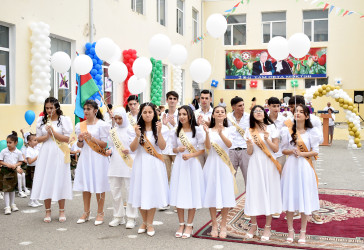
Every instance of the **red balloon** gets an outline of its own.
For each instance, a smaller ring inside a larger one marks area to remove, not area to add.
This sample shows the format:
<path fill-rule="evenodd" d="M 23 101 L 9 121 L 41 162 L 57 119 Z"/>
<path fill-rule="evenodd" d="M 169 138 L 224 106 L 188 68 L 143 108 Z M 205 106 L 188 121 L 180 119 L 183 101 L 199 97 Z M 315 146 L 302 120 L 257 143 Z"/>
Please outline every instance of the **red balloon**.
<path fill-rule="evenodd" d="M 132 58 L 130 58 L 129 61 L 130 65 L 131 63 L 132 65 L 135 60 Z"/>
<path fill-rule="evenodd" d="M 124 60 L 128 60 L 130 57 L 130 55 L 129 54 L 125 54 L 124 56 Z"/>
<path fill-rule="evenodd" d="M 137 56 L 136 54 L 133 54 L 132 57 L 134 60 L 138 57 Z"/>

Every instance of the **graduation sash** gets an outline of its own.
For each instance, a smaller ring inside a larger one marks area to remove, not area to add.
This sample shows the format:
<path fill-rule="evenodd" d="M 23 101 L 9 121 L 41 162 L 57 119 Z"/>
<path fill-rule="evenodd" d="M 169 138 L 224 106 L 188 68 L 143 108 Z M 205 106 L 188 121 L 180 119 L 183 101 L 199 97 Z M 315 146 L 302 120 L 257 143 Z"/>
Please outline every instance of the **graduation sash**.
<path fill-rule="evenodd" d="M 131 169 L 133 164 L 133 160 L 129 154 L 125 154 L 121 151 L 125 150 L 125 148 L 119 138 L 117 132 L 117 128 L 114 128 L 110 130 L 110 135 L 115 146 L 119 154 L 127 166 Z"/>
<path fill-rule="evenodd" d="M 143 147 L 147 153 L 157 158 L 163 162 L 164 164 L 164 160 L 163 155 L 159 154 L 153 146 L 149 140 L 146 135 L 143 136 L 144 140 L 144 144 Z"/>
<path fill-rule="evenodd" d="M 189 141 L 188 138 L 185 133 L 183 129 L 183 127 L 180 131 L 179 136 L 179 138 L 182 143 L 187 149 L 189 152 L 190 153 L 196 153 L 197 151 Z"/>
<path fill-rule="evenodd" d="M 93 141 L 85 139 L 86 142 L 91 149 L 95 152 L 103 156 L 108 156 L 106 155 L 106 151 L 105 149 L 100 147 L 98 144 Z M 80 123 L 80 129 L 82 133 L 83 133 L 87 132 L 87 126 L 86 121 L 84 121 Z"/>
<path fill-rule="evenodd" d="M 130 111 L 128 115 L 129 122 L 131 125 L 132 126 L 138 125 L 137 124 L 132 115 Z"/>
<path fill-rule="evenodd" d="M 211 145 L 215 150 L 219 156 L 222 161 L 228 166 L 233 177 L 234 185 L 234 191 L 236 195 L 238 193 L 238 189 L 237 187 L 235 175 L 236 171 L 233 166 L 228 155 L 217 143 L 213 142 L 211 142 Z"/>
<path fill-rule="evenodd" d="M 227 116 L 228 120 L 233 124 L 233 127 L 234 125 L 236 129 L 243 138 L 245 133 L 244 129 L 243 129 L 233 120 L 231 116 L 232 116 L 232 113 L 230 117 L 228 114 Z"/>
<path fill-rule="evenodd" d="M 252 138 L 254 142 L 265 154 L 274 164 L 281 175 L 282 167 L 279 162 L 275 159 L 274 158 L 271 153 L 268 149 L 264 142 L 262 140 L 257 130 L 251 128 L 249 129 L 252 136 Z"/>
<path fill-rule="evenodd" d="M 297 146 L 301 153 L 302 152 L 309 152 L 302 138 L 301 137 L 300 133 L 297 130 L 297 143 L 296 141 Z M 312 168 L 315 174 L 317 185 L 318 187 L 318 183 L 319 183 L 317 174 L 313 165 L 312 158 L 310 157 L 304 157 L 308 162 Z"/>
<path fill-rule="evenodd" d="M 65 142 L 61 142 L 55 138 L 53 134 L 52 135 L 51 137 L 52 139 L 63 153 L 64 153 L 64 163 L 68 164 L 69 163 L 71 162 L 70 155 L 70 148 L 69 148 L 67 143 Z M 52 126 L 52 122 L 49 120 L 47 123 L 47 125 Z"/>

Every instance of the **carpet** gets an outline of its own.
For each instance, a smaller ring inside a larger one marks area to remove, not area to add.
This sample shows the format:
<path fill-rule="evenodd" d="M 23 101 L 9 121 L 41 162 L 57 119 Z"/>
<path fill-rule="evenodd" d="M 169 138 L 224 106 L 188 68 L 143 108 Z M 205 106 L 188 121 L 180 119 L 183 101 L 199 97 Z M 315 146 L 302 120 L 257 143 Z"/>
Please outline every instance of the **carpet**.
<path fill-rule="evenodd" d="M 245 235 L 250 227 L 249 221 L 244 218 L 245 193 L 236 198 L 237 206 L 229 211 L 227 225 L 228 238 L 224 239 L 210 237 L 211 225 L 211 221 L 208 222 L 192 236 L 192 237 L 207 239 L 233 242 L 247 244 L 252 244 L 303 249 L 364 249 L 364 191 L 329 189 L 319 189 L 321 208 L 318 213 L 321 215 L 324 223 L 321 225 L 314 224 L 310 220 L 307 226 L 306 240 L 306 244 L 302 245 L 297 243 L 298 236 L 300 228 L 300 220 L 294 220 L 294 227 L 296 234 L 295 242 L 290 244 L 286 242 L 287 235 L 288 231 L 284 213 L 282 213 L 279 219 L 273 219 L 272 224 L 272 235 L 268 242 L 259 241 L 263 231 L 265 222 L 265 216 L 260 216 L 257 218 L 260 236 L 256 236 L 252 239 L 245 239 Z M 221 222 L 221 215 L 217 213 L 217 220 Z"/>

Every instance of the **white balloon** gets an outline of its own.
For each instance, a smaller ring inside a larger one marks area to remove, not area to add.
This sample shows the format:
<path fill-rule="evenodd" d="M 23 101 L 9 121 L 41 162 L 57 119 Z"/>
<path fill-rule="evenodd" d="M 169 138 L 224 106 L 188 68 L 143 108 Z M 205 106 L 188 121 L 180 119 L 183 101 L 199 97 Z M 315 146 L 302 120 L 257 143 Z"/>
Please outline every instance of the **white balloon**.
<path fill-rule="evenodd" d="M 153 67 L 151 62 L 150 59 L 149 59 L 145 57 L 138 57 L 134 62 L 132 67 L 134 75 L 139 78 L 144 78 L 148 76 L 151 72 Z"/>
<path fill-rule="evenodd" d="M 190 68 L 190 73 L 192 80 L 193 80 L 198 83 L 202 83 L 206 81 L 210 77 L 211 73 L 211 65 L 208 60 L 207 60 L 203 58 L 197 58 L 191 63 Z"/>
<path fill-rule="evenodd" d="M 43 96 L 37 96 L 36 98 L 36 102 L 40 104 L 44 103 L 45 99 Z"/>
<path fill-rule="evenodd" d="M 137 76 L 133 75 L 134 76 L 131 76 L 128 82 L 128 88 L 130 92 L 131 93 L 136 95 L 142 93 L 144 91 L 147 84 L 146 80 L 144 78 L 138 79 Z"/>
<path fill-rule="evenodd" d="M 171 63 L 176 66 L 180 66 L 184 64 L 186 62 L 188 55 L 188 53 L 186 49 L 183 45 L 177 44 L 176 44 L 171 47 L 171 49 L 170 53 L 168 57 L 168 58 Z"/>
<path fill-rule="evenodd" d="M 169 55 L 171 48 L 171 41 L 169 37 L 163 34 L 156 34 L 150 39 L 149 44 L 149 49 L 151 56 L 158 60 L 161 60 L 165 58 Z"/>
<path fill-rule="evenodd" d="M 218 38 L 222 36 L 223 36 L 227 29 L 227 22 L 226 18 L 223 15 L 216 13 L 209 16 L 206 22 L 206 28 L 210 36 L 215 37 L 213 38 Z"/>
<path fill-rule="evenodd" d="M 268 51 L 271 56 L 278 61 L 286 59 L 289 55 L 288 40 L 287 42 L 286 38 L 280 36 L 276 36 L 269 41 L 268 46 Z"/>
<path fill-rule="evenodd" d="M 80 75 L 84 75 L 90 72 L 93 66 L 93 64 L 92 60 L 89 56 L 85 55 L 78 55 L 73 62 L 72 68 L 74 69 L 76 73 Z"/>
<path fill-rule="evenodd" d="M 97 55 L 101 60 L 108 61 L 113 57 L 116 51 L 116 44 L 109 38 L 100 38 L 96 43 L 95 50 Z"/>
<path fill-rule="evenodd" d="M 36 98 L 34 94 L 31 94 L 29 97 L 29 101 L 31 102 L 35 102 L 36 100 Z"/>
<path fill-rule="evenodd" d="M 66 53 L 62 51 L 58 51 L 52 55 L 51 61 L 51 65 L 53 68 L 55 70 L 60 73 L 65 73 L 69 70 L 71 65 L 71 61 L 70 56 Z"/>
<path fill-rule="evenodd" d="M 306 35 L 302 33 L 297 33 L 293 35 L 292 35 L 289 40 L 288 43 L 289 51 L 292 56 L 296 58 L 301 58 L 305 56 L 306 56 L 310 49 L 310 40 L 307 35 Z"/>
<path fill-rule="evenodd" d="M 112 58 L 109 59 L 108 63 L 112 64 L 111 63 L 113 62 L 122 60 L 121 59 L 121 55 L 122 53 L 120 47 L 115 44 L 115 52 Z"/>
<path fill-rule="evenodd" d="M 355 144 L 353 144 L 352 147 L 352 149 L 357 149 L 357 145 Z"/>
<path fill-rule="evenodd" d="M 126 78 L 128 74 L 128 70 L 125 64 L 119 61 L 114 61 L 116 62 L 111 63 L 108 69 L 108 74 L 111 80 L 116 83 L 122 83 Z"/>

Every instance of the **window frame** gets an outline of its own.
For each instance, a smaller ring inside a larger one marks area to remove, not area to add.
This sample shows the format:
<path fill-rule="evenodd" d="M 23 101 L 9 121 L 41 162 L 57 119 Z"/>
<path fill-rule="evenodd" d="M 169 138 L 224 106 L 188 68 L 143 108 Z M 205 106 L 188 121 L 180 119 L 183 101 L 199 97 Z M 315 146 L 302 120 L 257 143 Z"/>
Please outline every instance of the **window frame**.
<path fill-rule="evenodd" d="M 324 84 L 328 84 L 329 82 L 329 77 L 324 78 L 326 77 L 322 78 L 305 78 L 304 80 L 305 88 L 306 89 L 308 89 L 312 87 L 321 86 Z M 315 85 L 309 86 L 311 87 L 306 88 L 306 83 L 305 81 L 308 79 L 314 79 L 315 81 Z M 327 82 L 319 85 L 318 84 L 317 85 L 318 79 L 327 79 Z"/>
<path fill-rule="evenodd" d="M 227 24 L 227 29 L 228 29 L 230 25 L 231 27 L 231 42 L 230 40 L 231 44 L 230 45 L 226 45 L 225 42 L 225 37 L 223 37 L 222 42 L 223 42 L 223 46 L 243 46 L 247 45 L 247 21 L 246 19 L 247 15 L 246 13 L 242 13 L 242 14 L 231 15 L 229 16 L 245 15 L 245 23 L 241 23 Z M 245 44 L 234 45 L 233 42 L 234 35 L 233 32 L 234 25 L 245 25 L 245 31 L 246 35 Z M 226 17 L 228 16 L 223 16 Z"/>
<path fill-rule="evenodd" d="M 197 10 L 198 9 L 192 8 L 192 35 L 193 39 L 195 39 L 200 36 L 199 29 L 199 11 Z M 196 18 L 197 19 L 194 19 L 193 14 L 195 12 L 197 13 Z M 195 29 L 195 22 L 196 24 L 196 38 L 195 36 L 195 32 L 194 27 Z"/>
<path fill-rule="evenodd" d="M 176 16 L 177 20 L 176 21 L 176 29 L 177 27 L 176 31 L 178 35 L 179 34 L 183 36 L 184 36 L 185 30 L 185 1 L 183 0 L 176 0 L 176 12 L 177 10 Z M 182 14 L 182 35 L 179 31 L 178 15 L 178 11 L 180 11 Z M 181 1 L 183 4 L 183 9 L 181 10 L 178 6 L 178 1 Z"/>
<path fill-rule="evenodd" d="M 136 13 L 143 15 L 145 15 L 145 0 L 140 0 L 141 1 L 143 5 L 142 8 L 142 13 L 139 13 L 136 9 L 136 2 L 139 1 L 139 0 L 131 0 L 132 4 L 131 5 L 131 10 Z"/>
<path fill-rule="evenodd" d="M 270 41 L 273 37 L 272 36 L 273 23 L 280 23 L 284 22 L 285 24 L 285 38 L 287 38 L 287 11 L 275 11 L 271 12 L 262 12 L 261 15 L 262 25 L 261 23 L 262 33 L 262 42 L 263 44 L 267 44 L 270 42 L 264 42 L 264 32 L 263 28 L 264 24 L 269 24 L 270 26 Z M 263 21 L 263 14 L 265 14 L 266 13 L 284 13 L 286 14 L 286 18 L 285 20 L 267 21 Z"/>
<path fill-rule="evenodd" d="M 165 24 L 161 24 L 160 19 L 160 12 L 161 14 L 160 9 L 161 4 L 160 1 L 162 0 L 157 0 L 157 22 L 161 25 L 167 27 L 167 11 L 168 9 L 167 0 L 165 0 L 164 4 L 165 14 L 164 12 L 165 16 L 164 18 L 165 18 L 164 22 L 165 20 Z"/>
<path fill-rule="evenodd" d="M 262 87 L 263 85 L 263 90 L 269 90 L 267 91 L 272 90 L 287 90 L 287 80 L 289 79 L 283 78 L 281 79 L 263 79 L 263 80 L 262 84 L 263 83 Z M 276 81 L 278 80 L 285 80 L 285 88 L 283 89 L 284 88 L 277 89 L 276 86 Z M 265 88 L 264 85 L 264 81 L 273 81 L 273 88 L 271 89 Z"/>
<path fill-rule="evenodd" d="M 0 48 L 2 51 L 10 53 L 9 54 L 9 75 L 6 77 L 10 80 L 8 80 L 9 88 L 9 103 L 0 103 L 0 106 L 4 106 L 8 105 L 9 106 L 15 104 L 16 96 L 15 97 L 16 82 L 16 78 L 15 80 L 16 75 L 15 72 L 16 72 L 15 68 L 16 64 L 16 46 L 12 45 L 15 44 L 16 38 L 16 29 L 15 25 L 8 23 L 0 21 L 0 25 L 8 28 L 9 46 L 9 48 L 1 47 Z"/>
<path fill-rule="evenodd" d="M 248 89 L 246 87 L 247 87 L 246 83 L 247 85 L 247 80 L 245 79 L 224 79 L 224 89 L 227 90 L 244 90 Z M 231 89 L 226 88 L 226 81 L 233 81 L 234 83 L 234 87 L 235 88 Z M 241 89 L 240 88 L 238 89 L 236 88 L 237 84 L 237 81 L 242 81 L 244 84 L 245 82 L 245 88 Z"/>
<path fill-rule="evenodd" d="M 311 23 L 311 42 L 329 42 L 329 16 L 328 17 L 326 18 L 320 18 L 308 19 L 304 19 L 302 16 L 302 27 L 303 33 L 305 33 L 304 26 L 305 28 L 305 23 Z M 315 35 L 315 21 L 327 21 L 328 26 L 327 27 L 327 41 L 314 41 Z M 315 9 L 311 10 L 303 10 L 302 15 L 303 17 L 303 12 L 306 11 L 315 11 L 318 9 Z M 326 11 L 328 11 L 327 9 Z M 329 14 L 328 12 L 328 16 Z"/>
<path fill-rule="evenodd" d="M 103 71 L 102 78 L 103 79 L 102 90 L 103 97 L 105 101 L 106 106 L 108 104 L 107 99 L 105 95 L 105 78 L 107 78 L 111 80 L 112 84 L 111 98 L 112 98 L 111 104 L 114 105 L 115 101 L 115 96 L 116 86 L 114 81 L 109 78 L 109 76 L 106 76 L 105 71 L 107 71 L 107 75 L 108 75 L 108 71 L 109 65 L 102 64 L 104 65 L 100 66 L 102 67 L 102 73 Z"/>

